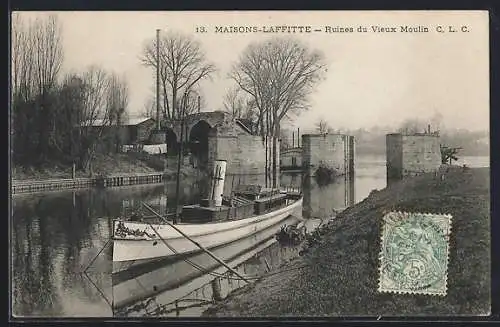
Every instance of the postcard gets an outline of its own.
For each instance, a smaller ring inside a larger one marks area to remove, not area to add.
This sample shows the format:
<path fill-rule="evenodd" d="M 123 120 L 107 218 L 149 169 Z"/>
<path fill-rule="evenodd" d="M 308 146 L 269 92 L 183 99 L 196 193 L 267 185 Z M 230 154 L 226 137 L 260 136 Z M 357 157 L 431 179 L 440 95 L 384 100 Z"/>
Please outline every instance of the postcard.
<path fill-rule="evenodd" d="M 10 191 L 11 319 L 89 317 L 108 319 L 178 318 L 355 317 L 418 317 L 487 316 L 491 312 L 489 78 L 489 17 L 487 11 L 114 11 L 17 12 L 11 14 Z"/>

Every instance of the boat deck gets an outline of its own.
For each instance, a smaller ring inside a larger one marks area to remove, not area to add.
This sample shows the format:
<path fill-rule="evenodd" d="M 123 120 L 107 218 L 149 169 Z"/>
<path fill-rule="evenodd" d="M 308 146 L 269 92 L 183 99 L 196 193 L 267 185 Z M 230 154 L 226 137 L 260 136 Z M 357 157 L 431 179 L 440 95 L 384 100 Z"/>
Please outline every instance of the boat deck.
<path fill-rule="evenodd" d="M 286 206 L 288 197 L 287 193 L 282 193 L 278 190 L 274 189 L 262 189 L 254 190 L 247 188 L 243 191 L 235 193 L 231 199 L 226 199 L 221 206 L 208 205 L 207 200 L 204 205 L 197 204 L 184 206 L 182 212 L 182 218 L 184 222 L 195 223 L 205 223 L 244 219 L 256 215 L 260 215 Z"/>

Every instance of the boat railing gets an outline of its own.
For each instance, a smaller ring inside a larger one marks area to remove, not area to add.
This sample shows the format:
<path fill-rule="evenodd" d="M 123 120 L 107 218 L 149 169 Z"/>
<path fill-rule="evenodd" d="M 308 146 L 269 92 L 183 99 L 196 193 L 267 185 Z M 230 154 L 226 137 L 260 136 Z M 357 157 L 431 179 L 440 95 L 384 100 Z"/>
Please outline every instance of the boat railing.
<path fill-rule="evenodd" d="M 298 194 L 302 193 L 302 189 L 300 187 L 292 186 L 282 186 L 281 188 L 280 186 L 280 191 L 284 193 L 294 193 Z"/>
<path fill-rule="evenodd" d="M 138 218 L 132 218 L 131 220 L 132 215 L 126 215 L 121 218 L 134 222 L 144 222 L 156 224 L 156 223 L 160 223 L 163 221 L 155 215 L 140 215 L 136 217 Z M 162 216 L 165 220 L 172 221 L 176 214 L 175 212 L 168 212 L 167 214 L 163 213 Z M 122 220 L 118 218 L 114 220 Z"/>

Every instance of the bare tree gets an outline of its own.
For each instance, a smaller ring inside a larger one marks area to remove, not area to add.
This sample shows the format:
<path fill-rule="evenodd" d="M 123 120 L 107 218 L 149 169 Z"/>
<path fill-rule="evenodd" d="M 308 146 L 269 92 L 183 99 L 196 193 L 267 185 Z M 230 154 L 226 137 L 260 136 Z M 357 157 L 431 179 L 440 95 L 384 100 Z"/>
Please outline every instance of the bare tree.
<path fill-rule="evenodd" d="M 91 65 L 87 69 L 82 75 L 82 78 L 84 86 L 84 111 L 81 119 L 83 126 L 89 126 L 95 123 L 99 119 L 105 119 L 107 118 L 104 111 L 106 102 L 106 96 L 109 86 L 110 79 L 107 72 L 99 66 Z"/>
<path fill-rule="evenodd" d="M 164 114 L 168 120 L 172 120 L 179 119 L 181 115 L 181 99 L 184 94 L 192 90 L 199 82 L 208 77 L 215 71 L 215 66 L 207 61 L 201 47 L 200 43 L 189 36 L 173 32 L 169 32 L 161 35 L 159 45 L 159 63 L 156 54 L 156 39 L 149 40 L 143 50 L 141 58 L 142 63 L 156 69 L 157 65 L 159 64 L 160 70 L 161 97 L 163 101 L 162 105 Z"/>
<path fill-rule="evenodd" d="M 57 16 L 52 15 L 47 18 L 37 18 L 33 21 L 29 20 L 24 20 L 18 13 L 13 15 L 12 28 L 12 88 L 14 92 L 22 93 L 27 100 L 32 96 L 40 94 L 56 85 L 58 75 L 64 58 L 62 46 L 61 29 Z"/>
<path fill-rule="evenodd" d="M 109 77 L 109 86 L 106 91 L 107 91 L 106 104 L 108 113 L 110 117 L 110 123 L 112 124 L 121 125 L 126 117 L 129 98 L 129 89 L 127 81 L 124 77 L 120 77 L 113 72 Z"/>
<path fill-rule="evenodd" d="M 156 101 L 154 95 L 153 95 L 149 97 L 148 97 L 145 102 L 143 108 L 141 112 L 140 111 L 141 116 L 149 118 L 153 118 L 155 117 L 156 107 Z"/>
<path fill-rule="evenodd" d="M 225 95 L 223 104 L 224 106 L 224 111 L 231 114 L 234 118 L 240 118 L 243 114 L 244 109 L 245 101 L 241 93 L 241 88 L 237 87 L 230 88 Z"/>
<path fill-rule="evenodd" d="M 256 107 L 254 99 L 248 96 L 248 93 L 242 91 L 240 87 L 236 85 L 228 90 L 224 97 L 223 107 L 224 106 L 222 111 L 226 112 L 230 114 L 236 119 L 238 119 L 246 125 L 250 129 L 252 133 L 257 133 L 256 128 L 258 117 L 258 111 Z"/>
<path fill-rule="evenodd" d="M 14 101 L 18 99 L 26 102 L 32 99 L 34 92 L 35 75 L 34 56 L 35 47 L 34 34 L 34 27 L 32 21 L 23 19 L 20 13 L 13 13 L 12 18 L 11 56 L 12 70 L 12 96 Z"/>
<path fill-rule="evenodd" d="M 187 115 L 196 113 L 203 108 L 207 108 L 206 100 L 202 92 L 200 91 L 194 91 L 188 93 L 182 97 L 187 96 L 187 100 L 185 104 L 186 105 L 185 110 L 185 114 Z"/>
<path fill-rule="evenodd" d="M 316 128 L 319 134 L 327 134 L 332 132 L 333 130 L 327 121 L 322 118 L 316 123 Z"/>
<path fill-rule="evenodd" d="M 280 122 L 289 112 L 299 112 L 309 108 L 309 97 L 315 86 L 321 79 L 325 70 L 324 57 L 322 53 L 310 49 L 298 40 L 291 38 L 274 38 L 270 40 L 250 44 L 245 50 L 229 75 L 242 90 L 248 93 L 253 99 L 258 110 L 258 122 L 262 135 L 271 135 L 273 140 L 272 163 L 272 170 L 273 186 L 276 186 L 277 172 L 276 139 L 280 133 Z"/>
<path fill-rule="evenodd" d="M 51 15 L 46 20 L 37 18 L 34 23 L 34 59 L 36 82 L 36 90 L 38 94 L 41 94 L 47 90 L 55 86 L 57 79 L 63 60 L 63 55 L 61 35 L 61 27 L 58 21 L 57 16 Z"/>
<path fill-rule="evenodd" d="M 92 65 L 84 72 L 82 77 L 83 83 L 83 111 L 80 118 L 80 135 L 82 144 L 81 163 L 81 168 L 88 170 L 96 150 L 97 141 L 101 138 L 105 128 L 111 124 L 111 115 L 109 115 L 109 109 L 106 105 L 108 91 L 110 84 L 110 79 L 107 72 L 97 66 Z"/>
<path fill-rule="evenodd" d="M 115 127 L 111 136 L 113 139 L 116 152 L 118 152 L 122 144 L 121 131 L 122 126 L 127 117 L 127 110 L 129 95 L 129 90 L 127 82 L 124 77 L 119 77 L 117 74 L 113 73 L 109 76 L 109 86 L 107 90 L 107 96 L 106 100 L 107 112 L 109 116 L 109 121 L 110 125 L 114 125 Z"/>
<path fill-rule="evenodd" d="M 13 115 L 14 119 L 22 119 L 18 112 L 18 104 L 21 100 L 26 105 L 29 101 L 36 111 L 36 117 L 31 117 L 25 120 L 21 125 L 30 124 L 30 132 L 37 132 L 37 151 L 40 161 L 44 161 L 56 138 L 57 130 L 57 104 L 55 106 L 57 79 L 63 60 L 63 55 L 61 33 L 61 28 L 56 15 L 51 15 L 46 18 L 37 18 L 33 21 L 25 21 L 17 14 L 13 19 L 12 48 L 13 55 L 12 63 Z"/>
<path fill-rule="evenodd" d="M 22 87 L 22 77 L 26 68 L 26 62 L 24 59 L 25 54 L 29 49 L 25 46 L 29 43 L 26 42 L 27 34 L 27 29 L 21 17 L 17 13 L 13 13 L 12 16 L 11 43 L 11 74 L 12 78 L 11 83 L 11 95 L 13 99 L 16 96 L 20 95 Z"/>
<path fill-rule="evenodd" d="M 400 126 L 397 132 L 409 134 L 426 132 L 427 128 L 426 123 L 419 119 L 406 119 Z"/>
<path fill-rule="evenodd" d="M 435 112 L 431 118 L 430 121 L 431 124 L 433 129 L 438 132 L 442 129 L 444 128 L 443 119 L 443 115 L 439 112 L 435 111 Z"/>

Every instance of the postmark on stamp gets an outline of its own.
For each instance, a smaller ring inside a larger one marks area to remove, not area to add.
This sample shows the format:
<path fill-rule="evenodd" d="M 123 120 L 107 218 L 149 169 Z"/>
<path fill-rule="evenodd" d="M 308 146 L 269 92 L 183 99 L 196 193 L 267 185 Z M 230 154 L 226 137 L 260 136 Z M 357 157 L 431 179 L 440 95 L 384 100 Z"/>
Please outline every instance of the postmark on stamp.
<path fill-rule="evenodd" d="M 421 213 L 390 212 L 383 217 L 382 239 L 381 246 L 379 276 L 379 292 L 385 292 L 436 295 L 445 296 L 447 292 L 447 279 L 449 244 L 452 217 L 450 215 Z"/>

